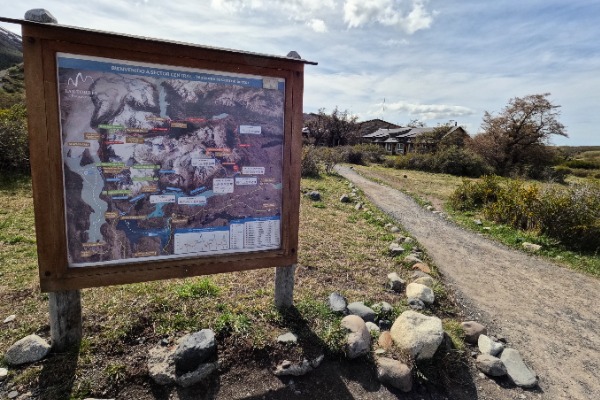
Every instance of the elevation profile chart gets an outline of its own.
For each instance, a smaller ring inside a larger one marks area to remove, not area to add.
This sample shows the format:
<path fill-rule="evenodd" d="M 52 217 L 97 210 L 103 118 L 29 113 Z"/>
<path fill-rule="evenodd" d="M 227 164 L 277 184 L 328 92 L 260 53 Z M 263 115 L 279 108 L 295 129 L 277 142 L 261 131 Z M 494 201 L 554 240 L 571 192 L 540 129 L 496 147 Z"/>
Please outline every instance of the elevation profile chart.
<path fill-rule="evenodd" d="M 284 98 L 285 80 L 281 78 L 238 74 L 69 54 L 57 53 L 57 68 L 69 267 L 99 266 L 161 259 L 281 249 L 282 178 L 284 134 Z"/>

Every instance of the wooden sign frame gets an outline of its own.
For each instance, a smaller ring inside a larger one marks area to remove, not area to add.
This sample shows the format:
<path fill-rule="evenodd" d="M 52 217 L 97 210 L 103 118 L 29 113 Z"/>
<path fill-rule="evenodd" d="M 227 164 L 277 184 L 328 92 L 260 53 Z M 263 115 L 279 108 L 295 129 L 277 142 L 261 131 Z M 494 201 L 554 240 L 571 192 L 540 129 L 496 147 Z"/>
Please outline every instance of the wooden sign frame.
<path fill-rule="evenodd" d="M 128 36 L 64 26 L 20 21 L 22 25 L 30 149 L 40 282 L 42 291 L 56 291 L 184 277 L 269 267 L 278 267 L 296 263 L 298 239 L 303 81 L 304 64 L 311 63 L 300 59 L 264 55 Z M 140 63 L 148 63 L 203 70 L 220 71 L 226 74 L 242 74 L 280 78 L 285 80 L 284 103 L 284 129 L 281 219 L 281 246 L 277 249 L 171 259 L 158 259 L 147 262 L 126 262 L 121 264 L 97 265 L 73 268 L 69 266 L 66 230 L 65 200 L 57 68 L 57 53 L 66 53 L 89 57 L 100 57 Z"/>

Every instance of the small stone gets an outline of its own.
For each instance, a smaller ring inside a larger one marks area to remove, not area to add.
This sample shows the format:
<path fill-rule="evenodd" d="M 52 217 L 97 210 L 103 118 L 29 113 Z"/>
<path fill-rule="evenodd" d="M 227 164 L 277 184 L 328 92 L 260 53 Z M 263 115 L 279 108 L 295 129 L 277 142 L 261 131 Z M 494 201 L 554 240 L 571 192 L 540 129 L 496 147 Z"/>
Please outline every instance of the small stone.
<path fill-rule="evenodd" d="M 527 242 L 523 242 L 525 243 L 522 243 L 522 247 L 526 250 L 531 252 L 535 252 L 539 251 L 542 247 L 543 246 Z"/>
<path fill-rule="evenodd" d="M 182 387 L 186 388 L 196 384 L 207 378 L 211 374 L 218 369 L 218 362 L 211 363 L 204 363 L 199 365 L 199 367 L 194 370 L 177 377 L 177 384 Z"/>
<path fill-rule="evenodd" d="M 425 306 L 424 302 L 419 299 L 413 298 L 409 298 L 408 301 L 407 301 L 410 308 L 417 311 L 423 310 L 425 307 Z"/>
<path fill-rule="evenodd" d="M 505 348 L 500 357 L 505 366 L 509 377 L 516 386 L 527 388 L 534 388 L 537 384 L 537 376 L 526 366 L 517 350 L 509 348 Z"/>
<path fill-rule="evenodd" d="M 366 326 L 369 332 L 380 332 L 380 330 L 379 326 L 374 323 L 369 321 L 370 322 L 366 322 Z"/>
<path fill-rule="evenodd" d="M 412 254 L 407 256 L 403 259 L 403 261 L 405 264 L 409 264 L 411 266 L 417 263 L 423 263 L 423 261 L 415 255 Z"/>
<path fill-rule="evenodd" d="M 8 323 L 14 321 L 16 319 L 16 315 L 11 315 L 7 317 L 3 320 L 3 323 Z"/>
<path fill-rule="evenodd" d="M 415 298 L 420 300 L 426 304 L 433 304 L 435 297 L 433 292 L 431 288 L 422 284 L 416 283 L 410 283 L 406 288 L 406 294 L 407 298 Z"/>
<path fill-rule="evenodd" d="M 381 331 L 387 331 L 391 328 L 392 322 L 389 320 L 385 319 L 381 319 L 378 321 L 378 325 Z"/>
<path fill-rule="evenodd" d="M 390 303 L 383 301 L 382 302 L 376 303 L 371 307 L 372 309 L 376 311 L 379 316 L 383 315 L 387 315 L 391 313 L 393 311 L 393 307 Z"/>
<path fill-rule="evenodd" d="M 413 283 L 416 283 L 424 285 L 430 288 L 433 288 L 435 281 L 433 278 L 429 277 L 420 277 L 413 281 Z"/>
<path fill-rule="evenodd" d="M 345 298 L 340 294 L 336 292 L 332 292 L 334 293 L 331 293 L 328 299 L 330 309 L 334 312 L 347 313 L 347 302 Z"/>
<path fill-rule="evenodd" d="M 478 339 L 478 346 L 480 353 L 495 356 L 499 354 L 504 349 L 504 345 L 502 343 L 496 342 L 486 335 L 481 334 Z"/>
<path fill-rule="evenodd" d="M 412 280 L 415 280 L 422 277 L 427 277 L 431 278 L 431 276 L 424 272 L 421 272 L 423 271 L 417 269 L 412 272 L 411 277 Z"/>
<path fill-rule="evenodd" d="M 431 273 L 431 269 L 430 268 L 427 264 L 423 263 L 417 263 L 412 266 L 413 271 L 414 270 L 418 270 L 424 273 L 430 274 Z"/>
<path fill-rule="evenodd" d="M 39 8 L 41 9 L 34 9 L 28 10 L 25 14 L 24 19 L 30 21 L 45 23 L 57 24 L 57 20 L 49 11 Z"/>
<path fill-rule="evenodd" d="M 44 358 L 49 353 L 51 346 L 43 339 L 36 335 L 29 335 L 13 344 L 6 352 L 5 357 L 6 362 L 11 365 L 21 365 L 38 361 Z"/>
<path fill-rule="evenodd" d="M 394 240 L 394 243 L 397 243 L 400 244 L 405 242 L 403 241 L 407 238 L 405 236 L 401 235 L 397 236 Z"/>
<path fill-rule="evenodd" d="M 291 332 L 288 332 L 279 336 L 278 335 L 277 341 L 278 343 L 291 344 L 296 344 L 298 339 L 297 335 Z"/>
<path fill-rule="evenodd" d="M 380 334 L 380 335 L 378 339 L 378 345 L 382 348 L 386 350 L 390 350 L 391 349 L 393 345 L 393 341 L 391 335 L 389 331 L 385 331 Z"/>
<path fill-rule="evenodd" d="M 15 398 L 20 394 L 16 391 L 12 391 L 10 392 L 9 392 L 7 396 L 8 398 L 9 399 L 13 399 Z"/>
<path fill-rule="evenodd" d="M 479 219 L 474 219 L 473 221 L 476 225 L 480 226 L 482 225 L 482 221 Z"/>
<path fill-rule="evenodd" d="M 402 279 L 400 277 L 396 272 L 392 272 L 387 275 L 388 281 L 388 287 L 392 290 L 396 292 L 401 292 L 404 290 L 406 282 Z"/>
<path fill-rule="evenodd" d="M 477 357 L 476 361 L 476 365 L 478 369 L 484 373 L 489 376 L 497 377 L 506 375 L 507 371 L 502 361 L 498 358 L 494 356 L 487 354 L 482 354 Z"/>
<path fill-rule="evenodd" d="M 434 207 L 430 205 L 429 205 L 425 208 L 429 211 L 433 211 L 434 209 Z"/>
<path fill-rule="evenodd" d="M 5 368 L 0 368 L 0 382 L 4 381 L 7 378 L 8 374 L 8 370 Z"/>
<path fill-rule="evenodd" d="M 353 315 L 348 315 L 341 320 L 341 326 L 349 331 L 349 332 L 346 338 L 346 350 L 348 358 L 353 359 L 368 354 L 371 344 L 371 337 L 364 321 L 359 316 Z"/>
<path fill-rule="evenodd" d="M 361 203 L 357 203 L 355 206 L 355 210 L 357 210 L 357 211 L 362 209 L 363 208 L 363 204 Z"/>
<path fill-rule="evenodd" d="M 379 381 L 399 389 L 403 392 L 410 392 L 412 389 L 412 374 L 410 368 L 401 362 L 390 358 L 381 357 L 377 359 L 377 374 Z"/>
<path fill-rule="evenodd" d="M 481 229 L 488 231 L 489 231 L 493 228 L 489 227 L 484 227 Z"/>
<path fill-rule="evenodd" d="M 410 244 L 415 243 L 415 239 L 411 237 L 406 237 L 404 241 L 405 244 Z"/>
<path fill-rule="evenodd" d="M 474 321 L 466 321 L 461 323 L 465 337 L 465 342 L 472 344 L 477 344 L 479 336 L 483 334 L 487 334 L 487 330 L 486 327 L 479 323 Z"/>
<path fill-rule="evenodd" d="M 340 198 L 340 202 L 344 203 L 348 203 L 350 202 L 350 198 L 347 194 L 343 194 Z"/>
<path fill-rule="evenodd" d="M 315 201 L 319 201 L 321 200 L 321 196 L 320 192 L 316 191 L 312 191 L 308 193 L 308 197 L 312 200 Z"/>
<path fill-rule="evenodd" d="M 163 346 L 168 346 L 170 343 L 168 339 L 166 338 L 164 338 L 160 340 L 160 345 Z"/>
<path fill-rule="evenodd" d="M 388 248 L 389 251 L 392 256 L 398 255 L 403 253 L 405 250 L 402 246 L 396 243 L 391 243 Z"/>
<path fill-rule="evenodd" d="M 384 349 L 379 348 L 374 351 L 375 355 L 379 355 L 378 356 L 382 355 L 386 353 L 386 350 Z"/>
<path fill-rule="evenodd" d="M 369 321 L 374 322 L 376 314 L 371 308 L 367 306 L 362 302 L 354 302 L 349 304 L 348 304 L 347 308 L 350 315 L 355 315 L 361 317 L 365 321 Z"/>
<path fill-rule="evenodd" d="M 181 340 L 173 356 L 177 373 L 181 375 L 188 372 L 196 371 L 200 366 L 203 363 L 216 354 L 216 344 L 214 332 L 209 329 L 202 329 L 202 330 L 192 334 L 184 336 Z"/>
<path fill-rule="evenodd" d="M 396 233 L 400 232 L 400 229 L 398 227 L 394 226 L 393 225 L 390 229 L 391 234 L 392 233 Z"/>

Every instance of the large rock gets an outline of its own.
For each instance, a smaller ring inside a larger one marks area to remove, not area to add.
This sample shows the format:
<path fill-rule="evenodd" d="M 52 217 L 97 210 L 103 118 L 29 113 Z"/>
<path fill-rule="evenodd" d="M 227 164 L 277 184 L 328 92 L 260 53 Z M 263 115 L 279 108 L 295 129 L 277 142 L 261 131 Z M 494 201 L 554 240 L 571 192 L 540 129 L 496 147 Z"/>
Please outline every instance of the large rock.
<path fill-rule="evenodd" d="M 376 314 L 374 310 L 367 306 L 362 302 L 354 302 L 349 304 L 348 304 L 347 308 L 350 315 L 357 315 L 365 321 L 369 321 L 374 322 Z"/>
<path fill-rule="evenodd" d="M 336 292 L 332 293 L 331 293 L 328 299 L 330 309 L 334 312 L 339 312 L 345 314 L 347 313 L 347 302 L 345 298 L 340 294 Z"/>
<path fill-rule="evenodd" d="M 30 335 L 21 339 L 12 345 L 7 351 L 4 358 L 7 363 L 11 365 L 20 365 L 35 362 L 41 360 L 49 353 L 51 346 L 42 338 L 36 335 Z"/>
<path fill-rule="evenodd" d="M 368 354 L 371 342 L 371 336 L 364 321 L 359 316 L 353 315 L 348 315 L 342 319 L 341 326 L 349 331 L 346 339 L 347 343 L 346 349 L 348 358 L 353 359 Z"/>
<path fill-rule="evenodd" d="M 429 359 L 433 357 L 444 337 L 444 332 L 442 326 L 442 321 L 438 318 L 433 316 L 429 317 L 414 311 L 404 311 L 396 320 L 391 328 L 390 333 L 394 342 L 399 348 L 408 352 L 416 359 Z"/>
<path fill-rule="evenodd" d="M 407 298 L 414 299 L 418 299 L 422 301 L 426 304 L 433 304 L 435 298 L 433 290 L 429 287 L 422 284 L 413 282 L 408 285 L 406 289 L 406 294 Z"/>
<path fill-rule="evenodd" d="M 475 321 L 466 321 L 461 323 L 463 330 L 466 342 L 472 344 L 477 344 L 479 336 L 482 334 L 487 334 L 487 330 L 485 326 Z"/>
<path fill-rule="evenodd" d="M 410 368 L 401 362 L 390 358 L 382 357 L 377 359 L 377 374 L 379 381 L 383 383 L 399 389 L 404 392 L 410 392 L 412 388 L 412 374 Z"/>
<path fill-rule="evenodd" d="M 200 365 L 216 354 L 216 344 L 214 332 L 209 329 L 205 329 L 183 337 L 180 342 L 173 356 L 176 368 L 177 374 L 182 375 L 188 372 L 197 370 Z"/>
<path fill-rule="evenodd" d="M 479 351 L 483 354 L 491 355 L 496 356 L 504 349 L 504 345 L 491 339 L 491 338 L 483 334 L 478 337 L 478 345 Z"/>
<path fill-rule="evenodd" d="M 478 369 L 484 373 L 489 376 L 497 377 L 506 375 L 507 371 L 505 366 L 503 362 L 498 358 L 494 356 L 487 354 L 482 354 L 477 357 L 476 361 L 476 365 Z"/>
<path fill-rule="evenodd" d="M 500 358 L 506 368 L 508 375 L 515 385 L 526 388 L 531 388 L 537 386 L 537 378 L 533 371 L 528 368 L 523 361 L 518 351 L 510 348 L 507 348 L 503 350 Z"/>

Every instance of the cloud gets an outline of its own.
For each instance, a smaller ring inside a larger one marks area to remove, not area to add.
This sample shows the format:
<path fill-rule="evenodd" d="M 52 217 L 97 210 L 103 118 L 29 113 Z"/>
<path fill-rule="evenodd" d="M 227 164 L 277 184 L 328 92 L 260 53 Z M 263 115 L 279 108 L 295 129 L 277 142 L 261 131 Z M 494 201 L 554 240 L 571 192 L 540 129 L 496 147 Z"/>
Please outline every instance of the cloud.
<path fill-rule="evenodd" d="M 386 103 L 380 103 L 375 105 L 377 111 L 371 111 L 370 114 L 375 115 L 381 115 L 385 110 L 406 113 L 411 116 L 415 116 L 422 120 L 427 120 L 442 119 L 452 117 L 462 117 L 472 115 L 476 112 L 468 107 L 461 106 L 437 104 L 420 104 L 405 102 Z"/>
<path fill-rule="evenodd" d="M 433 21 L 434 12 L 430 12 L 425 9 L 426 0 L 407 0 L 398 2 L 393 0 L 374 0 L 367 2 L 360 0 L 346 0 L 344 6 L 344 21 L 349 28 L 356 28 L 367 25 L 377 23 L 387 26 L 396 26 L 402 29 L 408 34 L 412 34 L 420 30 L 429 28 Z"/>
<path fill-rule="evenodd" d="M 319 19 L 312 19 L 306 22 L 307 25 L 316 32 L 320 33 L 324 33 L 328 31 L 327 25 L 326 24 L 323 20 Z"/>

